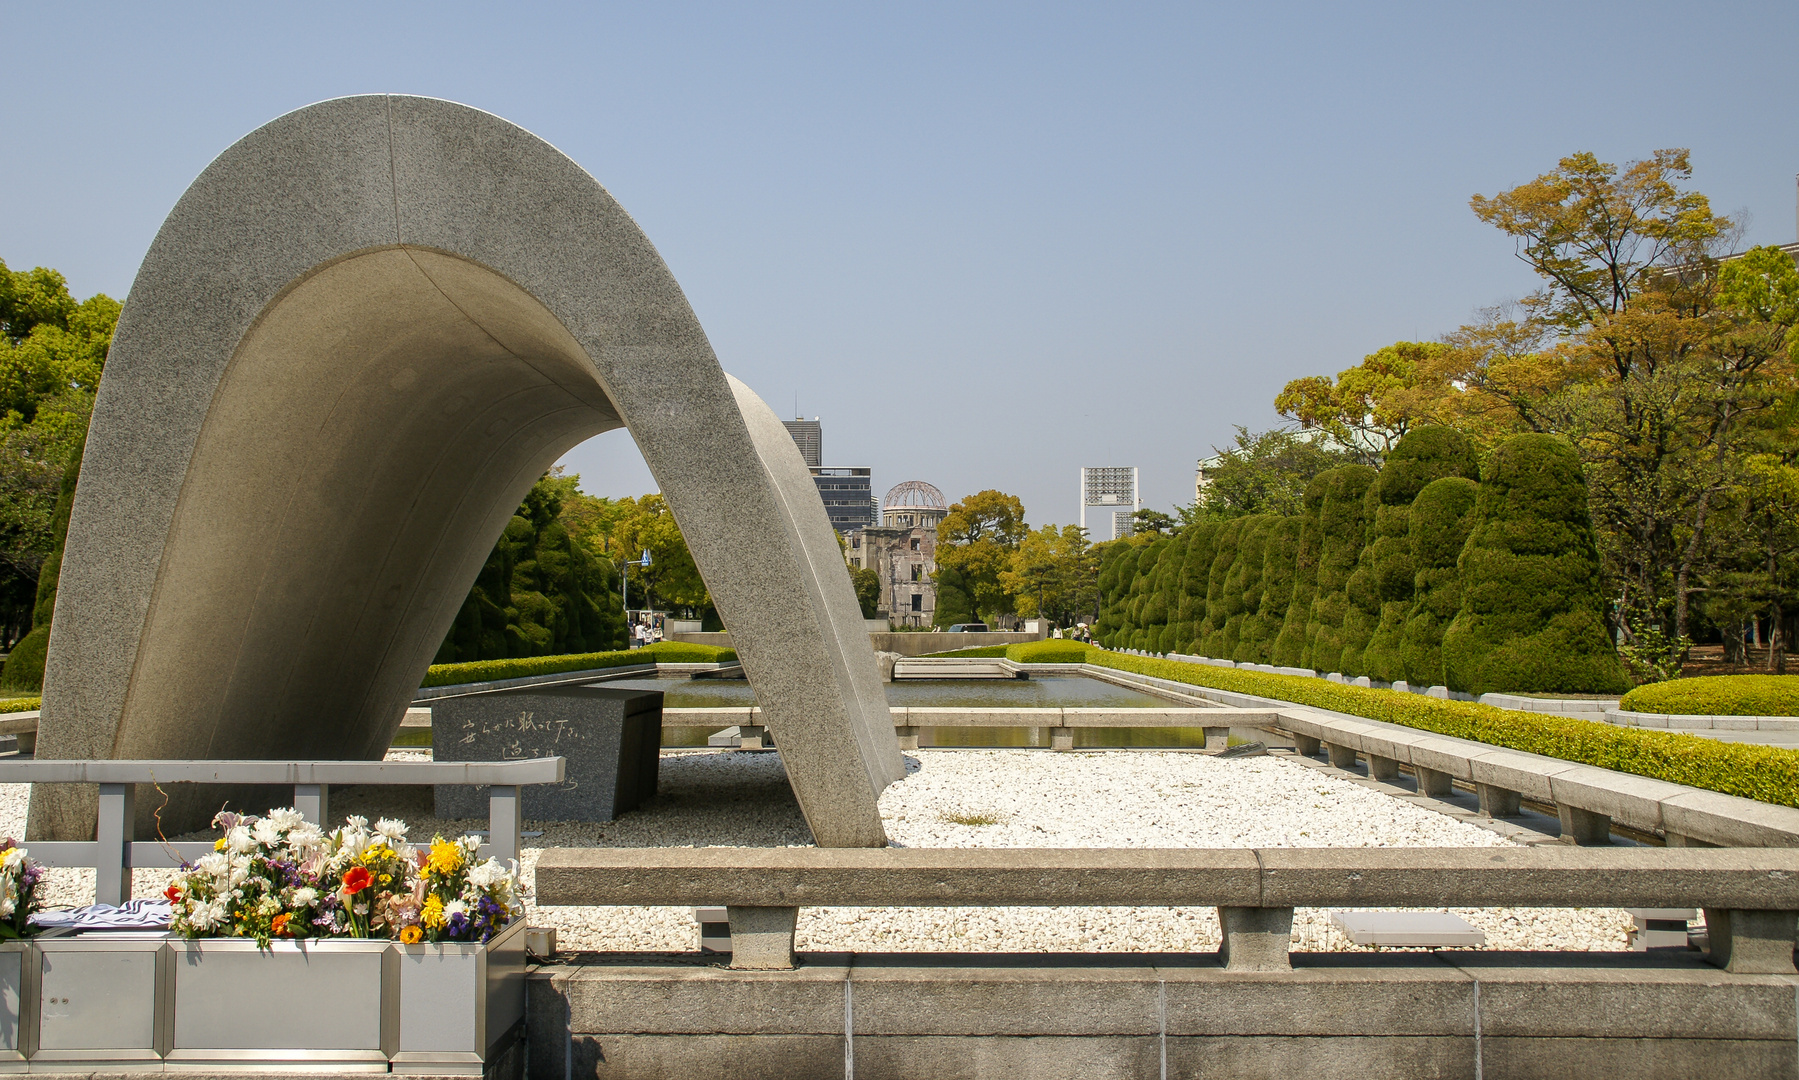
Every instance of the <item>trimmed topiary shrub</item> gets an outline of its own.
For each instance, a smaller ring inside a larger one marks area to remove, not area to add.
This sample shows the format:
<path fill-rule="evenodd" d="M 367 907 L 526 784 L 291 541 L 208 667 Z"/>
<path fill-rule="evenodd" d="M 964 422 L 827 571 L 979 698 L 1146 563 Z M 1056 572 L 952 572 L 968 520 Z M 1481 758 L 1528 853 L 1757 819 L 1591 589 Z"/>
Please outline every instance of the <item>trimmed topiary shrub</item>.
<path fill-rule="evenodd" d="M 1221 526 L 1217 521 L 1203 521 L 1188 528 L 1189 540 L 1183 562 L 1180 580 L 1174 651 L 1190 653 L 1196 649 L 1199 629 L 1206 616 L 1206 598 L 1211 563 L 1216 553 L 1216 538 Z"/>
<path fill-rule="evenodd" d="M 1349 603 L 1346 588 L 1366 541 L 1367 523 L 1365 497 L 1379 475 L 1367 466 L 1349 464 L 1320 475 L 1327 478 L 1320 513 L 1320 546 L 1316 595 L 1308 628 L 1308 647 L 1301 665 L 1323 672 L 1341 671 L 1345 641 L 1344 632 Z"/>
<path fill-rule="evenodd" d="M 1621 710 L 1656 714 L 1736 716 L 1799 716 L 1799 675 L 1730 675 L 1682 679 L 1640 686 L 1624 695 L 1619 706 Z"/>
<path fill-rule="evenodd" d="M 1134 574 L 1138 550 L 1134 545 L 1114 542 L 1105 545 L 1101 559 L 1101 567 L 1097 581 L 1102 600 L 1102 612 L 1094 633 L 1103 643 L 1114 648 L 1124 647 L 1119 637 L 1126 629 L 1124 606 Z"/>
<path fill-rule="evenodd" d="M 1231 615 L 1238 613 L 1240 598 L 1231 597 L 1226 587 L 1226 581 L 1235 562 L 1244 519 L 1238 518 L 1227 522 L 1219 531 L 1214 546 L 1215 554 L 1209 571 L 1206 601 L 1206 615 L 1194 649 L 1200 655 L 1222 658 L 1225 625 Z"/>
<path fill-rule="evenodd" d="M 1271 515 L 1254 515 L 1245 519 L 1239 538 L 1237 557 L 1226 582 L 1226 590 L 1234 598 L 1239 610 L 1232 614 L 1225 624 L 1224 649 L 1218 657 L 1241 662 L 1265 663 L 1272 647 L 1272 638 L 1257 639 L 1251 626 L 1259 612 L 1263 593 L 1262 580 L 1268 537 L 1278 522 L 1278 516 Z"/>
<path fill-rule="evenodd" d="M 1532 433 L 1511 437 L 1487 457 L 1469 535 L 1458 564 L 1462 594 L 1459 612 L 1444 634 L 1443 661 L 1448 687 L 1478 695 L 1486 692 L 1589 693 L 1623 692 L 1630 686 L 1606 629 L 1599 586 L 1599 567 L 1580 462 L 1570 445 L 1554 436 Z"/>
<path fill-rule="evenodd" d="M 1799 807 L 1799 750 L 1713 740 L 1695 736 L 1619 726 L 1565 716 L 1519 712 L 1479 704 L 1335 684 L 1312 677 L 1283 675 L 1092 651 L 1087 663 L 1237 693 L 1255 695 L 1376 720 L 1780 805 Z"/>
<path fill-rule="evenodd" d="M 1046 639 L 1038 641 L 1006 646 L 1004 652 L 1006 658 L 1018 663 L 1083 663 L 1092 649 L 1084 643 L 1070 640 Z"/>
<path fill-rule="evenodd" d="M 1478 463 L 1472 446 L 1463 434 L 1442 426 L 1424 426 L 1408 432 L 1389 455 L 1369 498 L 1373 510 L 1372 541 L 1364 551 L 1349 590 L 1351 601 L 1373 626 L 1357 672 L 1389 683 L 1406 678 L 1403 651 L 1405 626 L 1413 605 L 1416 574 L 1409 535 L 1413 503 L 1427 486 L 1442 478 L 1478 479 Z"/>
<path fill-rule="evenodd" d="M 1180 596 L 1178 590 L 1189 538 L 1183 533 L 1177 533 L 1170 537 L 1158 561 L 1155 575 L 1151 585 L 1154 597 L 1152 610 L 1154 617 L 1151 621 L 1154 639 L 1151 649 L 1157 652 L 1172 652 L 1177 626 Z"/>
<path fill-rule="evenodd" d="M 1457 563 L 1471 525 L 1479 485 L 1461 477 L 1449 477 L 1432 482 L 1424 488 L 1410 508 L 1408 537 L 1414 574 L 1413 601 L 1404 628 L 1401 650 L 1404 678 L 1411 684 L 1423 686 L 1445 685 L 1441 648 L 1444 631 L 1459 611 L 1461 600 Z"/>
<path fill-rule="evenodd" d="M 1237 660 L 1271 664 L 1294 591 L 1295 565 L 1302 523 L 1299 517 L 1275 517 L 1265 537 L 1260 601 L 1257 610 L 1246 619 Z"/>
<path fill-rule="evenodd" d="M 1299 533 L 1295 551 L 1292 592 L 1274 648 L 1271 663 L 1277 666 L 1294 667 L 1305 666 L 1308 652 L 1308 627 L 1316 594 L 1317 570 L 1321 547 L 1320 516 L 1327 480 L 1324 473 L 1309 482 L 1303 494 Z"/>

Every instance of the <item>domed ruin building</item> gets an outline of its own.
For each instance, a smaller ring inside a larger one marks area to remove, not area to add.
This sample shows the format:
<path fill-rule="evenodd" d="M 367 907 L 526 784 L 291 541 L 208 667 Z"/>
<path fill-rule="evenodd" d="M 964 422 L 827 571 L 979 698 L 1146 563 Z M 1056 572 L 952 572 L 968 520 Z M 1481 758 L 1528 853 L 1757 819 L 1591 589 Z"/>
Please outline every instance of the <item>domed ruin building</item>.
<path fill-rule="evenodd" d="M 934 560 L 937 526 L 949 511 L 942 491 L 927 482 L 912 480 L 896 485 L 882 498 L 880 522 L 848 534 L 851 565 L 875 570 L 881 577 L 880 609 L 894 626 L 931 626 L 935 610 Z"/>

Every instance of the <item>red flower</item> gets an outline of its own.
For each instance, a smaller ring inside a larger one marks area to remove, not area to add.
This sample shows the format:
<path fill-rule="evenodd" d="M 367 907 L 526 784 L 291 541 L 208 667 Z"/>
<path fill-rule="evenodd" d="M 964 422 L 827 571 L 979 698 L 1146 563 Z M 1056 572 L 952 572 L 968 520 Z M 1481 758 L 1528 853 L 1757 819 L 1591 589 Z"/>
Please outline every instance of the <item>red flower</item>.
<path fill-rule="evenodd" d="M 354 866 L 343 875 L 343 891 L 349 895 L 353 895 L 369 887 L 372 882 L 372 875 L 368 868 L 361 866 Z"/>
<path fill-rule="evenodd" d="M 165 891 L 165 897 L 172 903 L 179 903 L 181 899 L 181 891 L 177 885 L 171 884 Z"/>

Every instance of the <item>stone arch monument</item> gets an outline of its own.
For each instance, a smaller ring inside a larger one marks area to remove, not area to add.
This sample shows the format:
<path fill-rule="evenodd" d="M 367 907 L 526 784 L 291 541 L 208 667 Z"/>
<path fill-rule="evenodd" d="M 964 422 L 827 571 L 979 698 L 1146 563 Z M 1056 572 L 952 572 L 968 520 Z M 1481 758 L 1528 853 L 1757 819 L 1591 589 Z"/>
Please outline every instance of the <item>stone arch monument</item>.
<path fill-rule="evenodd" d="M 223 152 L 190 186 L 161 228 L 130 290 L 97 399 L 67 539 L 48 659 L 38 753 L 42 758 L 379 758 L 468 590 L 517 504 L 543 470 L 581 440 L 621 426 L 629 428 L 678 521 L 732 637 L 817 842 L 834 847 L 884 844 L 875 797 L 904 771 L 872 652 L 833 534 L 798 451 L 769 408 L 722 370 L 676 280 L 636 224 L 589 174 L 543 140 L 495 116 L 451 102 L 404 96 L 363 96 L 326 101 L 276 119 Z M 32 795 L 31 834 L 43 838 L 91 836 L 93 793 L 45 785 Z M 195 788 L 164 811 L 164 823 L 192 828 L 219 796 Z"/>

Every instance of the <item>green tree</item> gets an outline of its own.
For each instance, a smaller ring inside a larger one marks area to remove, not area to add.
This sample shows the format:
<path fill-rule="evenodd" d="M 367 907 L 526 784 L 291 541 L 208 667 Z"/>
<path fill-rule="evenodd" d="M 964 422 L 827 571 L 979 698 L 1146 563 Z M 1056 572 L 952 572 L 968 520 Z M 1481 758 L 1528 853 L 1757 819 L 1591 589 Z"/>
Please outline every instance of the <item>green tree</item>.
<path fill-rule="evenodd" d="M 1318 433 L 1275 429 L 1254 434 L 1239 425 L 1233 446 L 1223 450 L 1214 449 L 1215 456 L 1206 464 L 1203 497 L 1195 506 L 1183 509 L 1183 516 L 1196 521 L 1201 518 L 1226 518 L 1265 513 L 1293 516 L 1300 513 L 1305 488 L 1318 474 L 1349 462 L 1351 456 L 1328 437 L 1320 437 Z"/>
<path fill-rule="evenodd" d="M 1058 627 L 1070 626 L 1092 612 L 1098 555 L 1081 527 L 1046 525 L 1025 534 L 1000 577 L 1000 585 L 1014 596 L 1020 616 L 1049 618 Z"/>
<path fill-rule="evenodd" d="M 1017 497 L 992 489 L 973 494 L 952 505 L 938 526 L 936 555 L 938 596 L 936 619 L 939 625 L 973 621 L 982 622 L 1014 610 L 1014 597 L 999 580 L 1028 529 L 1022 503 Z"/>
<path fill-rule="evenodd" d="M 1535 433 L 1514 436 L 1493 452 L 1484 465 L 1468 538 L 1459 561 L 1462 606 L 1443 636 L 1442 655 L 1448 687 L 1476 694 L 1491 692 L 1590 693 L 1621 692 L 1629 686 L 1604 623 L 1599 568 L 1579 459 L 1563 439 Z"/>
<path fill-rule="evenodd" d="M 546 473 L 534 486 L 507 525 L 438 652 L 436 663 L 589 652 L 621 648 L 626 644 L 625 622 L 616 586 L 616 571 L 573 539 L 560 517 L 565 499 L 577 489 L 578 477 Z"/>
<path fill-rule="evenodd" d="M 45 605 L 39 604 L 41 568 L 61 539 L 54 520 L 67 476 L 72 498 L 71 461 L 78 460 L 97 388 L 120 311 L 120 304 L 101 293 L 77 303 L 60 273 L 43 267 L 14 272 L 0 261 L 0 638 L 13 643 L 34 626 L 43 631 L 26 655 L 39 654 L 33 679 L 41 678 L 41 662 L 55 590 L 52 582 Z M 42 619 L 34 624 L 33 608 L 42 608 Z"/>
<path fill-rule="evenodd" d="M 876 618 L 880 603 L 881 581 L 879 573 L 873 569 L 864 567 L 857 567 L 850 570 L 852 585 L 862 614 L 865 619 Z"/>
<path fill-rule="evenodd" d="M 662 495 L 655 493 L 636 498 L 626 498 L 615 501 L 620 511 L 605 542 L 605 555 L 625 561 L 630 604 L 635 608 L 655 610 L 678 608 L 698 613 L 710 605 L 709 595 L 671 510 Z M 650 566 L 641 565 L 641 553 L 650 552 Z"/>
<path fill-rule="evenodd" d="M 1520 257 L 1542 277 L 1545 286 L 1523 302 L 1530 318 L 1551 333 L 1571 375 L 1566 389 L 1547 400 L 1535 428 L 1568 436 L 1584 464 L 1602 563 L 1627 637 L 1648 626 L 1671 626 L 1674 639 L 1686 637 L 1688 603 L 1708 553 L 1713 510 L 1729 485 L 1752 415 L 1769 403 L 1770 336 L 1733 334 L 1728 301 L 1720 307 L 1722 275 L 1716 249 L 1730 236 L 1731 221 L 1713 214 L 1705 195 L 1680 186 L 1692 176 L 1687 150 L 1663 150 L 1621 169 L 1586 152 L 1568 156 L 1553 171 L 1491 198 L 1475 195 L 1470 204 L 1478 216 L 1518 240 Z"/>
<path fill-rule="evenodd" d="M 1352 448 L 1364 462 L 1377 463 L 1413 427 L 1429 420 L 1442 393 L 1431 377 L 1449 347 L 1441 343 L 1399 341 L 1365 357 L 1360 365 L 1340 372 L 1334 381 L 1317 375 L 1288 382 L 1274 402 L 1277 411 L 1307 428 L 1321 431 L 1343 446 Z"/>

